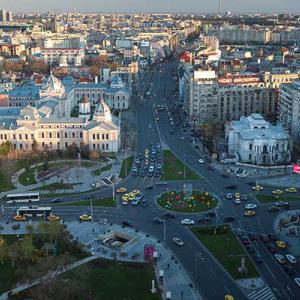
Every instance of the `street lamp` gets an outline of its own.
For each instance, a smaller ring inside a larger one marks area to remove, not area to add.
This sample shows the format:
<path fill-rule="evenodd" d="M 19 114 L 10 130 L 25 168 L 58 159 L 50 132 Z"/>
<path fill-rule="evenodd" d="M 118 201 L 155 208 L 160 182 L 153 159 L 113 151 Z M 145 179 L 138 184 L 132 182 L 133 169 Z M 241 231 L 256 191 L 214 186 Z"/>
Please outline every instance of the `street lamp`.
<path fill-rule="evenodd" d="M 167 248 L 166 235 L 166 219 L 163 219 L 163 225 L 164 223 L 163 230 L 163 238 L 165 247 Z"/>
<path fill-rule="evenodd" d="M 185 166 L 186 162 L 186 154 L 184 154 L 184 181 L 186 178 L 186 164 Z"/>

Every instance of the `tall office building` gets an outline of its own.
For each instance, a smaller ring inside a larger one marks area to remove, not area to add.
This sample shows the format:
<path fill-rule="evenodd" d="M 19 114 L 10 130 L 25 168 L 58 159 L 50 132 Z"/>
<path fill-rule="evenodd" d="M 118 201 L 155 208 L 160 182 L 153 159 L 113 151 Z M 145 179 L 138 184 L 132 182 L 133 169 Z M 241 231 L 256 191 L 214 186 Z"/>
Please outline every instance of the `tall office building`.
<path fill-rule="evenodd" d="M 6 22 L 7 21 L 6 16 L 7 18 L 6 10 L 0 10 L 0 22 Z"/>
<path fill-rule="evenodd" d="M 11 11 L 7 11 L 6 14 L 6 21 L 8 22 L 12 22 L 13 20 L 13 13 Z"/>

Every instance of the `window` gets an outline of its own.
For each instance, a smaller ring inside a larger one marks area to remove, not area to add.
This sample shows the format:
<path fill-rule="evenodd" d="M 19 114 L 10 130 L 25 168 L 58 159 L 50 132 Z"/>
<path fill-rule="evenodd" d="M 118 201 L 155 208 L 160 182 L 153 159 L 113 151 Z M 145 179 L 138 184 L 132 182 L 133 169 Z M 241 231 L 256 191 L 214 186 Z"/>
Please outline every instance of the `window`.
<path fill-rule="evenodd" d="M 106 140 L 110 139 L 109 138 L 109 134 L 106 134 Z"/>
<path fill-rule="evenodd" d="M 106 150 L 110 149 L 109 148 L 109 144 L 106 144 Z"/>
<path fill-rule="evenodd" d="M 49 138 L 52 138 L 52 133 L 50 131 L 49 136 Z"/>
<path fill-rule="evenodd" d="M 94 143 L 93 145 L 93 150 L 97 149 L 96 148 L 96 145 Z"/>
<path fill-rule="evenodd" d="M 83 136 L 82 132 L 80 132 L 80 138 L 84 137 Z"/>
<path fill-rule="evenodd" d="M 102 150 L 106 149 L 105 148 L 105 145 L 103 143 L 102 145 Z"/>
<path fill-rule="evenodd" d="M 60 133 L 58 131 L 57 133 L 57 138 L 61 137 L 60 136 Z"/>
<path fill-rule="evenodd" d="M 28 134 L 25 134 L 25 140 L 28 140 Z"/>
<path fill-rule="evenodd" d="M 22 136 L 23 135 L 19 134 L 19 139 L 22 140 Z"/>
<path fill-rule="evenodd" d="M 15 140 L 16 139 L 16 135 L 14 133 L 13 135 L 13 139 Z"/>
<path fill-rule="evenodd" d="M 102 140 L 106 139 L 105 138 L 105 135 L 103 133 L 102 135 Z"/>
<path fill-rule="evenodd" d="M 253 146 L 252 144 L 249 144 L 249 150 L 252 150 Z"/>
<path fill-rule="evenodd" d="M 72 132 L 72 138 L 75 138 L 75 132 Z"/>
<path fill-rule="evenodd" d="M 22 143 L 19 145 L 21 151 L 23 148 L 23 147 Z"/>
<path fill-rule="evenodd" d="M 252 155 L 250 153 L 249 155 L 249 159 L 251 162 L 252 158 Z"/>
<path fill-rule="evenodd" d="M 65 132 L 65 138 L 67 138 L 67 132 Z"/>
<path fill-rule="evenodd" d="M 44 136 L 44 132 L 41 133 L 42 138 L 46 137 Z"/>
<path fill-rule="evenodd" d="M 94 133 L 92 136 L 93 140 L 97 139 L 96 138 L 96 135 Z"/>

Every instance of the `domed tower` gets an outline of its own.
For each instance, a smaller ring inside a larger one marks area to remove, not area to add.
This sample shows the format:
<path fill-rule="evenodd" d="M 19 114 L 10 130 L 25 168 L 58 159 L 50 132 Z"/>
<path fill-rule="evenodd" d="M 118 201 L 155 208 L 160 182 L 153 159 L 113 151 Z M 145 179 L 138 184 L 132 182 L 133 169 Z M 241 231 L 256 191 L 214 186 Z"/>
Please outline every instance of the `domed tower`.
<path fill-rule="evenodd" d="M 79 105 L 79 117 L 89 117 L 90 113 L 90 102 L 87 96 L 85 95 L 83 95 Z"/>
<path fill-rule="evenodd" d="M 102 97 L 100 97 L 94 114 L 93 118 L 95 121 L 102 122 L 111 122 L 112 120 L 111 112 L 109 107 L 104 101 Z"/>

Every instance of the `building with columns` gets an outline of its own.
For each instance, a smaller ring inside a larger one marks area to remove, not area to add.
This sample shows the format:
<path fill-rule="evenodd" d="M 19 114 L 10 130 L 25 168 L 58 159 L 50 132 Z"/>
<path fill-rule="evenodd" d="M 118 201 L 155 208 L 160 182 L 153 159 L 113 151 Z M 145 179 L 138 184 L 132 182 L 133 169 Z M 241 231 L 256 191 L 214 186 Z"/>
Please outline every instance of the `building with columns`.
<path fill-rule="evenodd" d="M 120 144 L 120 124 L 119 119 L 112 116 L 110 109 L 102 98 L 99 99 L 94 113 L 92 119 L 88 113 L 89 107 L 88 100 L 84 97 L 81 102 L 81 106 L 80 116 L 76 118 L 67 117 L 47 116 L 42 115 L 40 111 L 35 107 L 29 106 L 20 109 L 19 115 L 14 119 L 8 119 L 0 125 L 0 144 L 9 140 L 12 144 L 14 149 L 17 150 L 29 151 L 34 149 L 36 143 L 39 150 L 47 149 L 50 150 L 66 150 L 70 145 L 74 144 L 79 147 L 86 144 L 90 150 L 95 150 L 101 152 L 118 152 Z"/>
<path fill-rule="evenodd" d="M 239 121 L 233 121 L 226 123 L 225 136 L 228 143 L 228 154 L 231 155 L 236 156 L 237 161 L 257 165 L 275 165 L 286 164 L 291 161 L 292 144 L 290 136 L 284 131 L 283 127 L 279 125 L 275 126 L 264 120 L 264 118 L 259 114 L 253 114 L 247 117 L 241 117 Z"/>

